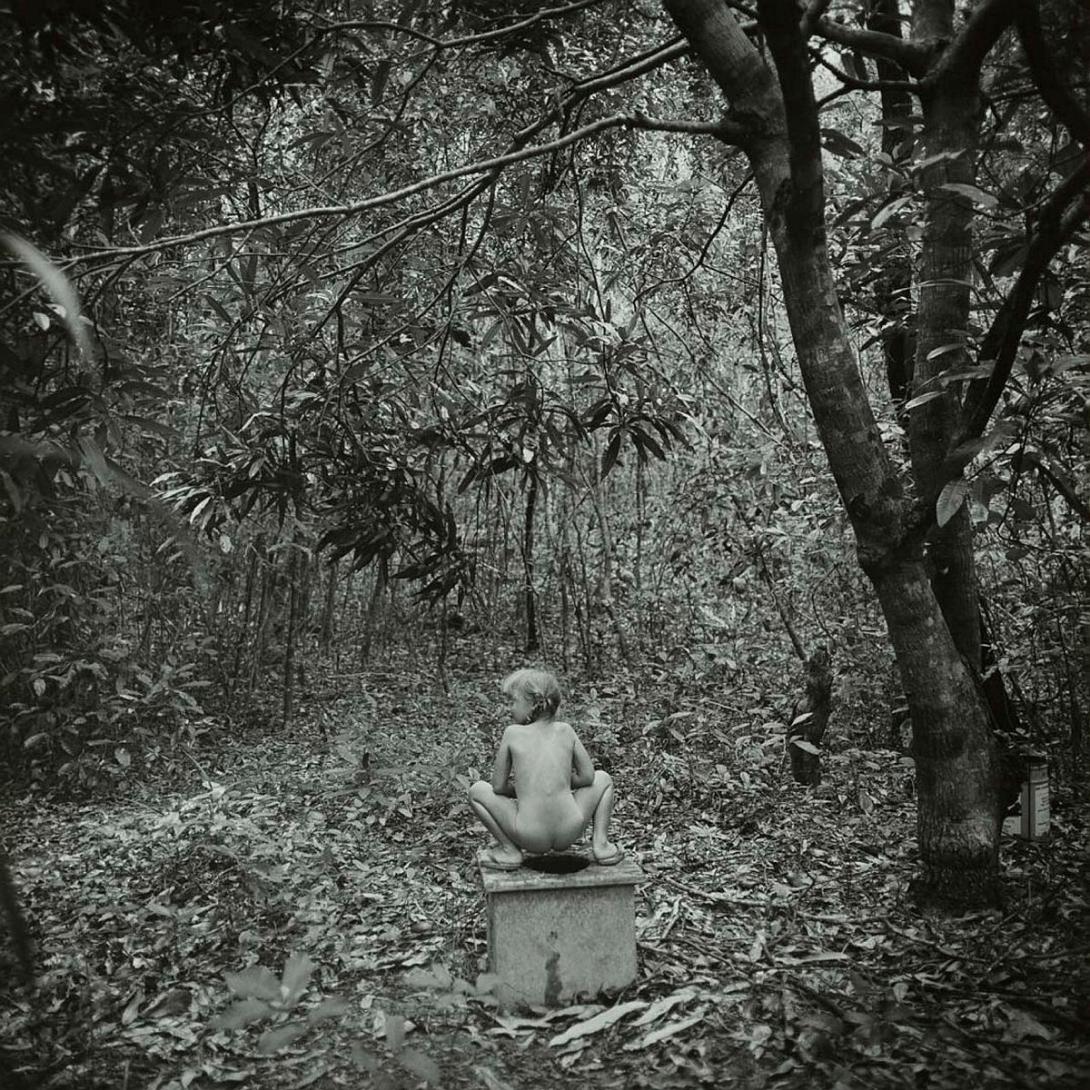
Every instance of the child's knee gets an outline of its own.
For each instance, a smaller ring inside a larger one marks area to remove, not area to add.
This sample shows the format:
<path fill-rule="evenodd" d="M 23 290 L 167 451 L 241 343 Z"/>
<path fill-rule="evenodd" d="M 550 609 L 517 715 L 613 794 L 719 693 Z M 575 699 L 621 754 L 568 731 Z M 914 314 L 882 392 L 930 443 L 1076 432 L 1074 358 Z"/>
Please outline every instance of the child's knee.
<path fill-rule="evenodd" d="M 602 769 L 597 769 L 594 774 L 594 785 L 603 791 L 612 785 L 613 781 L 611 775 Z"/>

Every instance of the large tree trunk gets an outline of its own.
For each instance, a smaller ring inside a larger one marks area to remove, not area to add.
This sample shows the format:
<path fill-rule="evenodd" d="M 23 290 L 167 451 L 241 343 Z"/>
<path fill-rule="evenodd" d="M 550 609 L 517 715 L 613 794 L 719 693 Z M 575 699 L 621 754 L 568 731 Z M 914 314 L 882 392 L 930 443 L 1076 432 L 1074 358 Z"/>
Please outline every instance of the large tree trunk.
<path fill-rule="evenodd" d="M 998 899 L 999 808 L 997 801 L 999 765 L 986 711 L 976 685 L 953 643 L 920 557 L 906 557 L 898 562 L 868 567 L 867 572 L 879 596 L 894 647 L 911 714 L 918 797 L 917 826 L 922 869 L 917 888 L 923 900 L 962 907 L 990 905 Z"/>
<path fill-rule="evenodd" d="M 918 888 L 925 899 L 965 906 L 992 902 L 997 892 L 999 823 L 995 792 L 995 757 L 984 704 L 947 627 L 927 573 L 921 550 L 907 530 L 911 511 L 879 434 L 838 299 L 826 242 L 819 125 L 806 48 L 795 0 L 761 0 L 758 11 L 775 62 L 779 85 L 726 7 L 714 0 L 666 0 L 668 9 L 733 105 L 723 130 L 743 145 L 753 167 L 778 258 L 787 312 L 801 371 L 822 442 L 857 539 L 860 563 L 879 595 L 912 715 L 918 772 L 918 834 L 923 870 Z"/>
<path fill-rule="evenodd" d="M 920 175 L 926 197 L 925 223 L 919 261 L 916 354 L 911 392 L 914 396 L 941 393 L 910 411 L 908 426 L 911 460 L 919 494 L 932 503 L 937 500 L 946 475 L 944 463 L 957 430 L 961 407 L 956 384 L 943 386 L 943 375 L 967 371 L 971 362 L 967 344 L 973 271 L 972 199 L 952 186 L 973 185 L 980 105 L 979 72 L 975 66 L 954 65 L 922 97 L 924 166 Z M 981 666 L 981 638 L 978 593 L 968 507 L 963 504 L 954 517 L 932 533 L 928 548 L 932 584 L 958 650 L 977 673 Z M 915 36 L 950 38 L 953 32 L 953 0 L 927 0 L 914 6 Z"/>

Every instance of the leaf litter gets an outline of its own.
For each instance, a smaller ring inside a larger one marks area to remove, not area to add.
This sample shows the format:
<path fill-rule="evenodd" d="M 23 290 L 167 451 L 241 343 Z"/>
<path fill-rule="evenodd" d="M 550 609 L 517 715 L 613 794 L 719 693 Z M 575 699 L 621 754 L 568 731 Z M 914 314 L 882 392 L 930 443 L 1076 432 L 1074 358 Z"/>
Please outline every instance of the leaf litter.
<path fill-rule="evenodd" d="M 714 714 L 696 699 L 666 741 L 634 725 L 613 757 L 618 835 L 648 876 L 636 895 L 640 979 L 615 999 L 518 1013 L 498 1009 L 486 964 L 484 907 L 471 859 L 479 837 L 461 803 L 465 783 L 487 761 L 492 739 L 479 725 L 461 724 L 463 742 L 426 748 L 438 717 L 459 700 L 418 685 L 419 700 L 370 695 L 364 718 L 383 716 L 386 751 L 373 754 L 382 775 L 360 769 L 358 748 L 371 745 L 365 723 L 350 731 L 357 749 L 332 749 L 317 729 L 230 745 L 200 755 L 200 781 L 140 785 L 123 798 L 78 805 L 35 795 L 3 809 L 8 844 L 41 953 L 37 991 L 13 994 L 0 1013 L 5 1062 L 47 1073 L 43 1086 L 84 1090 L 123 1084 L 168 1090 L 241 1083 L 264 1088 L 353 1085 L 361 1073 L 383 1086 L 635 1086 L 858 1087 L 1086 1085 L 1090 1068 L 1090 972 L 1076 937 L 1090 933 L 1085 889 L 1087 806 L 1058 798 L 1051 845 L 1003 841 L 1009 896 L 1004 911 L 951 918 L 919 915 L 907 897 L 914 853 L 914 812 L 900 755 L 845 747 L 825 753 L 826 783 L 813 792 L 795 788 L 767 745 L 739 740 L 734 761 L 682 742 Z M 481 703 L 476 681 L 467 678 L 465 706 Z M 599 695 L 597 716 L 608 724 L 610 699 Z M 340 719 L 351 724 L 354 705 L 345 698 Z"/>

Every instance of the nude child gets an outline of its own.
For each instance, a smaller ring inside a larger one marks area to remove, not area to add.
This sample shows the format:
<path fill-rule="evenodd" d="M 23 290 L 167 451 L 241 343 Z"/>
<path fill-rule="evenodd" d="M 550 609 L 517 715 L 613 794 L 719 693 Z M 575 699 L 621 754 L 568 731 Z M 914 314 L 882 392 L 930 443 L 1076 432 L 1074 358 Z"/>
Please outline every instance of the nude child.
<path fill-rule="evenodd" d="M 480 821 L 496 840 L 496 846 L 480 854 L 481 865 L 506 871 L 520 867 L 524 854 L 565 850 L 578 840 L 588 823 L 593 823 L 591 852 L 599 865 L 612 865 L 623 859 L 623 852 L 607 838 L 614 797 L 612 778 L 602 770 L 596 771 L 589 755 L 570 724 L 555 718 L 562 697 L 556 678 L 546 671 L 526 669 L 514 672 L 503 681 L 503 690 L 512 700 L 513 723 L 506 728 L 496 754 L 491 783 L 481 779 L 469 789 L 470 804 Z"/>

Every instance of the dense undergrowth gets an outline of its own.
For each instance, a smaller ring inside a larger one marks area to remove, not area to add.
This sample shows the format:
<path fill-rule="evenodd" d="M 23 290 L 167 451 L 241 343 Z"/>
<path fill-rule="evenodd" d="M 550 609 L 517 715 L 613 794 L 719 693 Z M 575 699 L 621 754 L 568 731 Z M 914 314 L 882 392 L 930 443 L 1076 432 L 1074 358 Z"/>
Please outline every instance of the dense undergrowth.
<path fill-rule="evenodd" d="M 908 890 L 915 850 L 912 761 L 864 740 L 847 700 L 831 729 L 823 785 L 812 792 L 791 784 L 782 748 L 782 709 L 718 692 L 618 676 L 571 683 L 567 713 L 617 783 L 616 836 L 648 875 L 637 894 L 638 981 L 621 995 L 559 1010 L 499 1011 L 486 977 L 484 905 L 472 853 L 482 840 L 462 802 L 465 782 L 486 766 L 504 713 L 493 670 L 456 662 L 444 679 L 401 655 L 365 672 L 325 680 L 338 697 L 302 708 L 290 734 L 254 723 L 194 745 L 183 762 L 150 766 L 112 790 L 79 800 L 23 789 L 2 806 L 15 871 L 39 951 L 35 987 L 6 986 L 0 1008 L 4 1060 L 32 1087 L 109 1088 L 416 1086 L 519 1088 L 546 1085 L 804 1087 L 1082 1087 L 1090 1076 L 1090 980 L 1084 942 L 1090 920 L 1085 883 L 1089 813 L 1070 784 L 1057 784 L 1049 842 L 1003 841 L 1007 896 L 1003 910 L 955 918 L 921 916 Z"/>

